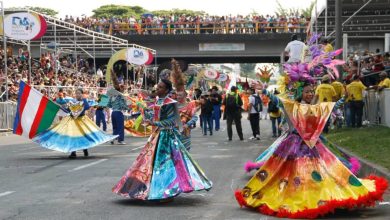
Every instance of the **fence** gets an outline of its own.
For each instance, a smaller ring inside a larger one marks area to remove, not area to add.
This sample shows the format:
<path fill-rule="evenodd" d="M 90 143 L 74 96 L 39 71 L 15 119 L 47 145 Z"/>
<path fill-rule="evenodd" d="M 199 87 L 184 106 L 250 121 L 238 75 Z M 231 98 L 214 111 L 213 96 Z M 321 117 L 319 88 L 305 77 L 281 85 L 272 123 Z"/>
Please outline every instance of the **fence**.
<path fill-rule="evenodd" d="M 367 95 L 365 99 L 364 115 L 363 120 L 368 122 L 370 124 L 381 124 L 390 127 L 390 114 L 385 111 L 386 109 L 390 109 L 390 89 L 384 89 L 384 90 L 380 92 L 376 92 L 376 90 L 369 90 L 367 91 Z"/>
<path fill-rule="evenodd" d="M 115 35 L 120 34 L 192 34 L 253 34 L 270 32 L 277 33 L 305 33 L 307 28 L 307 22 L 303 23 L 297 22 L 269 22 L 265 21 L 261 22 L 255 22 L 179 22 L 156 24 L 148 24 L 144 23 L 140 24 L 132 24 L 124 22 L 110 24 L 108 28 L 104 29 L 104 32 Z"/>
<path fill-rule="evenodd" d="M 16 111 L 16 103 L 14 102 L 0 102 L 0 131 L 8 131 L 12 129 L 15 115 Z"/>

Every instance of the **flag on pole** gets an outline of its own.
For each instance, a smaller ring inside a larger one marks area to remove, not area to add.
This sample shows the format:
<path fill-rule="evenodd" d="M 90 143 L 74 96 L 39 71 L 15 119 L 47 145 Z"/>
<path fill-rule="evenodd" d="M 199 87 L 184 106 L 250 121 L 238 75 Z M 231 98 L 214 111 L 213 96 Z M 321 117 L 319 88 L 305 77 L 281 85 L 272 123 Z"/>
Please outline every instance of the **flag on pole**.
<path fill-rule="evenodd" d="M 15 117 L 13 133 L 19 135 L 32 139 L 35 136 L 43 131 L 47 130 L 51 125 L 56 115 L 60 108 L 60 106 L 56 104 L 48 98 L 44 96 L 37 90 L 33 88 L 21 80 L 18 96 L 18 102 L 17 109 Z"/>

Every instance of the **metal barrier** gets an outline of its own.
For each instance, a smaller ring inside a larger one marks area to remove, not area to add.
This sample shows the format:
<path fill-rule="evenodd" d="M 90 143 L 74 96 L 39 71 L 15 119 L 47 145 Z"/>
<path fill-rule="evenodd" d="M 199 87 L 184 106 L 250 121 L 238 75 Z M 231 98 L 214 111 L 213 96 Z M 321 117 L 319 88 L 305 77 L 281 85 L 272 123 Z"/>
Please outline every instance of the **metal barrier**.
<path fill-rule="evenodd" d="M 14 102 L 0 102 L 0 131 L 8 131 L 12 130 L 14 120 L 16 111 L 16 106 L 18 105 Z"/>
<path fill-rule="evenodd" d="M 388 112 L 386 115 L 386 109 L 389 109 L 390 103 L 390 89 L 385 89 L 380 92 L 376 92 L 378 91 L 371 89 L 373 90 L 368 90 L 365 99 L 365 103 L 363 117 L 363 121 L 367 121 L 370 124 L 379 124 L 384 125 L 390 127 L 390 115 Z"/>

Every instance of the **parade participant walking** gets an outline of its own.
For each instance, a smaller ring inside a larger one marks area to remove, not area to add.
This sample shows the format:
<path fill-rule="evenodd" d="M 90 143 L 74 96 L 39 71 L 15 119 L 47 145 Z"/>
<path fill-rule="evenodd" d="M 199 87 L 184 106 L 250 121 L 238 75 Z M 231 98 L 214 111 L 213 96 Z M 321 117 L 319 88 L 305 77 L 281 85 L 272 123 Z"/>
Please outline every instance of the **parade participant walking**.
<path fill-rule="evenodd" d="M 201 112 L 202 126 L 203 135 L 205 136 L 207 135 L 207 131 L 209 131 L 210 136 L 213 135 L 213 107 L 212 103 L 210 99 L 210 94 L 208 93 L 204 93 L 201 97 L 200 103 L 201 105 Z"/>
<path fill-rule="evenodd" d="M 185 85 L 186 85 L 184 76 L 180 68 L 180 66 L 176 60 L 172 60 L 172 68 L 173 70 L 171 74 L 171 80 L 176 89 L 177 93 L 178 108 L 180 116 L 183 127 L 180 138 L 187 151 L 189 151 L 191 147 L 191 130 L 196 123 L 198 119 L 196 115 L 197 106 L 195 100 L 191 101 L 187 101 L 187 93 L 185 89 Z"/>
<path fill-rule="evenodd" d="M 212 118 L 215 126 L 215 131 L 219 131 L 220 130 L 220 126 L 221 110 L 222 96 L 218 93 L 218 89 L 215 85 L 214 87 L 213 85 L 210 97 L 211 102 L 213 106 L 213 114 Z"/>
<path fill-rule="evenodd" d="M 286 86 L 281 90 L 287 93 L 280 99 L 289 125 L 289 131 L 276 140 L 263 154 L 264 158 L 263 163 L 257 172 L 242 190 L 236 191 L 235 195 L 239 205 L 253 208 L 264 214 L 292 218 L 316 218 L 332 212 L 338 208 L 349 208 L 367 206 L 373 206 L 377 200 L 381 200 L 388 185 L 384 178 L 373 176 L 362 179 L 357 178 L 323 143 L 319 138 L 323 128 L 334 106 L 339 107 L 343 99 L 336 103 L 332 102 L 325 102 L 320 104 L 312 105 L 314 94 L 313 86 L 314 80 L 307 65 L 301 64 L 293 64 L 297 66 L 285 66 L 287 70 L 300 69 L 299 72 L 291 71 L 282 79 Z M 288 99 L 293 96 L 295 100 Z"/>
<path fill-rule="evenodd" d="M 242 113 L 242 107 L 243 103 L 238 93 L 237 92 L 237 87 L 233 86 L 231 88 L 231 93 L 227 94 L 223 102 L 224 107 L 225 105 L 224 115 L 224 119 L 226 119 L 227 123 L 228 140 L 232 142 L 232 137 L 233 133 L 232 128 L 233 121 L 234 121 L 238 135 L 241 141 L 244 140 L 243 136 L 241 123 Z"/>
<path fill-rule="evenodd" d="M 105 112 L 104 112 L 106 108 L 103 106 L 99 106 L 99 104 L 96 108 L 96 125 L 100 128 L 101 123 L 103 127 L 103 131 L 106 132 L 107 130 L 107 124 Z M 100 103 L 103 97 L 102 91 L 99 91 L 99 93 L 98 97 L 97 102 Z M 108 120 L 109 122 L 109 119 Z"/>
<path fill-rule="evenodd" d="M 128 106 L 123 94 L 124 90 L 124 89 L 123 85 L 119 85 L 116 75 L 112 69 L 112 78 L 114 89 L 108 90 L 107 94 L 109 97 L 109 102 L 107 106 L 107 107 L 112 108 L 111 119 L 113 131 L 113 135 L 119 135 L 118 140 L 118 145 L 125 145 L 124 138 L 124 116 L 122 111 L 130 110 L 129 106 Z M 112 141 L 111 144 L 114 144 L 114 141 Z"/>
<path fill-rule="evenodd" d="M 255 139 L 260 140 L 260 114 L 262 111 L 262 103 L 261 99 L 257 93 L 256 95 L 256 90 L 253 88 L 251 88 L 250 91 L 251 94 L 249 98 L 249 108 L 248 119 L 249 119 L 253 135 L 251 138 L 248 139 L 253 140 Z"/>
<path fill-rule="evenodd" d="M 212 185 L 196 162 L 192 158 L 180 140 L 180 133 L 177 127 L 181 127 L 181 122 L 177 110 L 177 102 L 167 96 L 172 89 L 172 85 L 170 81 L 164 79 L 158 83 L 156 93 L 157 91 L 158 98 L 152 109 L 150 120 L 144 121 L 148 125 L 152 125 L 156 128 L 150 137 L 139 155 L 133 164 L 117 184 L 113 187 L 112 191 L 117 194 L 133 199 L 146 200 L 162 200 L 172 198 L 182 193 L 187 193 L 200 190 L 209 190 Z"/>
<path fill-rule="evenodd" d="M 76 89 L 76 98 L 75 102 L 69 102 L 67 110 L 70 112 L 70 116 L 64 117 L 58 124 L 34 137 L 33 141 L 46 148 L 63 152 L 72 152 L 69 158 L 76 158 L 76 150 L 84 150 L 84 157 L 89 155 L 87 149 L 111 140 L 117 137 L 117 136 L 108 135 L 101 131 L 99 129 L 91 119 L 85 115 L 85 111 L 89 109 L 89 106 L 87 100 L 83 98 L 83 89 Z"/>

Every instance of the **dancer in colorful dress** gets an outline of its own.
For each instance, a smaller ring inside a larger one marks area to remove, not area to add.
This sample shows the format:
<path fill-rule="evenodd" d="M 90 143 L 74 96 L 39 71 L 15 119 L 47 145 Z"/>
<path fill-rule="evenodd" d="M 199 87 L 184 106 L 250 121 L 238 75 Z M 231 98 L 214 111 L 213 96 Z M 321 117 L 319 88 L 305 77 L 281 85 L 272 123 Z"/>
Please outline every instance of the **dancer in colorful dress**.
<path fill-rule="evenodd" d="M 69 106 L 67 110 L 70 112 L 70 116 L 64 117 L 60 122 L 49 129 L 41 133 L 33 138 L 33 141 L 39 144 L 43 147 L 54 150 L 67 153 L 68 152 L 72 152 L 69 158 L 75 158 L 77 150 L 84 150 L 84 156 L 88 156 L 88 152 L 87 149 L 112 140 L 118 136 L 108 135 L 101 131 L 89 117 L 85 116 L 85 111 L 89 109 L 89 106 L 87 100 L 83 98 L 83 90 L 79 88 L 76 92 L 76 102 L 68 102 Z"/>
<path fill-rule="evenodd" d="M 192 158 L 180 140 L 180 133 L 177 127 L 181 125 L 179 115 L 177 112 L 177 102 L 167 97 L 169 93 L 172 89 L 172 85 L 170 81 L 163 79 L 157 86 L 157 91 L 158 99 L 153 107 L 153 111 L 150 115 L 152 120 L 146 120 L 146 124 L 155 126 L 156 128 L 150 137 L 139 155 L 133 164 L 117 184 L 113 187 L 112 191 L 117 194 L 133 199 L 146 200 L 160 200 L 172 198 L 182 193 L 187 193 L 200 190 L 208 190 L 212 187 L 212 183 L 207 178 L 201 169 Z M 145 112 L 145 116 L 149 115 Z"/>
<path fill-rule="evenodd" d="M 198 119 L 197 114 L 196 116 L 197 106 L 196 101 L 187 101 L 187 93 L 185 89 L 185 85 L 186 85 L 184 76 L 177 61 L 173 59 L 172 62 L 172 68 L 173 70 L 171 74 L 171 80 L 173 84 L 176 89 L 177 99 L 178 103 L 177 103 L 180 116 L 180 119 L 182 123 L 183 129 L 180 137 L 181 141 L 187 150 L 188 152 L 191 147 L 191 130 L 196 123 Z"/>
<path fill-rule="evenodd" d="M 320 69 L 315 70 L 316 66 L 309 64 L 286 64 L 287 75 L 282 79 L 285 85 L 284 94 L 294 94 L 296 100 L 289 100 L 286 95 L 280 99 L 290 130 L 277 139 L 273 145 L 267 150 L 267 159 L 243 189 L 236 191 L 235 195 L 239 205 L 255 209 L 264 214 L 292 218 L 316 218 L 332 212 L 338 208 L 350 208 L 366 206 L 374 206 L 376 201 L 381 200 L 388 184 L 384 178 L 372 176 L 362 179 L 357 178 L 321 141 L 319 137 L 334 106 L 341 103 L 327 102 L 315 105 L 311 104 L 314 94 L 313 83 L 315 74 L 324 70 Z M 337 53 L 314 53 L 313 60 L 318 63 L 323 63 L 322 56 L 334 57 Z M 325 62 L 334 62 L 329 59 Z"/>

